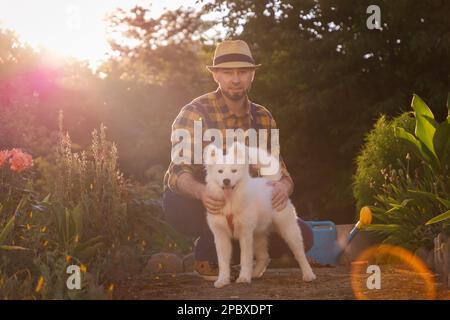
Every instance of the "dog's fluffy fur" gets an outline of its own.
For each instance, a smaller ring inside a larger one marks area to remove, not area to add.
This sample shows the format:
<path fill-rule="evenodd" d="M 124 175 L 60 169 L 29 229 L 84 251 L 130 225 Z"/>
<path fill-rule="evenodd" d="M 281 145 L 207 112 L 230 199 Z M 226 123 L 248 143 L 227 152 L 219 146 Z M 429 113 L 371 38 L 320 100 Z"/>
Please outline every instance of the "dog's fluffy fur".
<path fill-rule="evenodd" d="M 271 201 L 272 187 L 269 182 L 273 180 L 277 180 L 281 177 L 280 172 L 271 177 L 255 178 L 251 177 L 249 173 L 248 148 L 238 143 L 232 146 L 227 152 L 235 152 L 235 159 L 240 160 L 242 164 L 229 164 L 217 161 L 217 155 L 223 151 L 210 144 L 206 157 L 206 183 L 208 190 L 219 198 L 225 197 L 226 203 L 221 214 L 207 214 L 207 222 L 214 235 L 219 267 L 219 275 L 214 284 L 215 288 L 220 288 L 230 283 L 230 266 L 232 254 L 232 239 L 239 239 L 241 254 L 240 260 L 241 268 L 237 283 L 250 283 L 252 278 L 261 277 L 270 261 L 267 246 L 270 232 L 275 229 L 288 244 L 298 262 L 303 274 L 303 281 L 312 281 L 316 278 L 306 258 L 301 230 L 298 225 L 296 211 L 290 200 L 282 211 L 278 212 L 272 207 Z M 227 215 L 232 215 L 233 229 L 227 219 Z M 253 259 L 255 255 L 256 259 L 255 266 Z"/>

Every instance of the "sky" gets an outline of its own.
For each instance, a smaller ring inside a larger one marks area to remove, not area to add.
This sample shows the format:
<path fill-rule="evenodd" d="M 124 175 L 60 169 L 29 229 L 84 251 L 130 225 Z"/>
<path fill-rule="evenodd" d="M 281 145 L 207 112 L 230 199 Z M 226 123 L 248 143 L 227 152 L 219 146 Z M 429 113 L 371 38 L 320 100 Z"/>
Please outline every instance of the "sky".
<path fill-rule="evenodd" d="M 30 43 L 33 47 L 43 46 L 55 53 L 62 56 L 69 56 L 89 61 L 94 64 L 104 59 L 109 51 L 107 40 L 106 23 L 103 18 L 108 13 L 119 7 L 125 9 L 130 9 L 136 5 L 147 6 L 151 3 L 151 14 L 155 19 L 166 9 L 175 9 L 181 6 L 199 8 L 200 4 L 195 4 L 196 0 L 115 0 L 0 0 L 0 28 L 7 28 L 14 29 L 18 34 L 21 40 Z"/>

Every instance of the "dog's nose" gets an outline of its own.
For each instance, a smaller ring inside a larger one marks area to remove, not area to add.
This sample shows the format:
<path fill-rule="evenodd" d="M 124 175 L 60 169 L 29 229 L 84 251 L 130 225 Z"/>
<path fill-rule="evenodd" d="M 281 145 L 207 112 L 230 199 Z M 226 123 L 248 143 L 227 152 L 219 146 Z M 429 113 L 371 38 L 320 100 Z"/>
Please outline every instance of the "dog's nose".
<path fill-rule="evenodd" d="M 230 179 L 226 178 L 227 179 L 223 179 L 223 184 L 226 186 L 230 185 Z"/>

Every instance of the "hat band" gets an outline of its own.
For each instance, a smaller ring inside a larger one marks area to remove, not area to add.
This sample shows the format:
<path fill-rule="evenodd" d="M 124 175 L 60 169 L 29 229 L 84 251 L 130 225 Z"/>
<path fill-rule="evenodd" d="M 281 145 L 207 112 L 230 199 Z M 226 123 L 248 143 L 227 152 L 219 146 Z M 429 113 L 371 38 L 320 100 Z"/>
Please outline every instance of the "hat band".
<path fill-rule="evenodd" d="M 253 64 L 254 64 L 254 62 L 253 58 L 247 55 L 243 54 L 227 54 L 215 58 L 213 62 L 214 67 L 215 66 L 222 63 L 231 62 L 247 62 Z"/>

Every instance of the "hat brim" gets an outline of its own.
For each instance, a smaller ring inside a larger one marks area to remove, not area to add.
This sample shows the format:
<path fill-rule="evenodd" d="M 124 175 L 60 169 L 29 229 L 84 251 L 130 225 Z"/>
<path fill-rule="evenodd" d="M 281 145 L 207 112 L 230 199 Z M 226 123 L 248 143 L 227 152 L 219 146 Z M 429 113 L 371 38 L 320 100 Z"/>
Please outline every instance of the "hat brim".
<path fill-rule="evenodd" d="M 206 66 L 206 68 L 210 71 L 214 71 L 218 69 L 223 69 L 230 68 L 228 69 L 235 68 L 253 68 L 255 69 L 261 66 L 261 64 L 254 65 L 254 64 L 247 62 L 241 62 L 238 61 L 234 62 L 226 62 L 212 66 Z"/>

